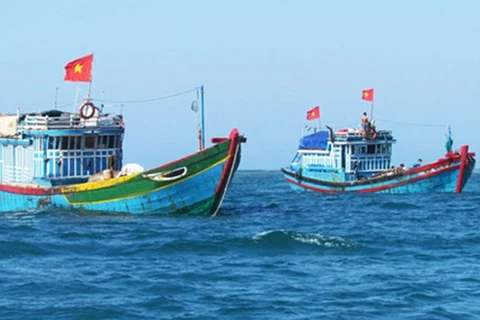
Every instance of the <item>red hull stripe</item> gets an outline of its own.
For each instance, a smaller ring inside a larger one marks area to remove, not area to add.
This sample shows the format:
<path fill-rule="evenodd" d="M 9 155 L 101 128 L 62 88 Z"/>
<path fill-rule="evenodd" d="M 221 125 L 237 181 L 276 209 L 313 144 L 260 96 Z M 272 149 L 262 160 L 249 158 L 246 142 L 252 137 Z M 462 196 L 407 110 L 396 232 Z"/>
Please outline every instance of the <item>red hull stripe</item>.
<path fill-rule="evenodd" d="M 50 189 L 52 188 L 46 189 L 46 188 L 19 186 L 3 184 L 0 184 L 0 191 L 17 194 L 32 195 L 51 195 L 56 194 L 55 189 Z"/>
<path fill-rule="evenodd" d="M 349 191 L 346 192 L 368 193 L 381 191 L 393 188 L 407 184 L 417 181 L 429 178 L 442 173 L 459 169 L 460 165 L 456 165 L 450 167 L 418 176 L 408 179 L 408 178 L 399 182 L 393 184 L 380 186 L 366 189 L 362 189 Z M 318 192 L 331 194 L 344 192 L 345 191 L 337 190 L 323 189 L 302 184 L 290 178 L 286 178 L 287 181 L 302 188 L 307 189 Z"/>

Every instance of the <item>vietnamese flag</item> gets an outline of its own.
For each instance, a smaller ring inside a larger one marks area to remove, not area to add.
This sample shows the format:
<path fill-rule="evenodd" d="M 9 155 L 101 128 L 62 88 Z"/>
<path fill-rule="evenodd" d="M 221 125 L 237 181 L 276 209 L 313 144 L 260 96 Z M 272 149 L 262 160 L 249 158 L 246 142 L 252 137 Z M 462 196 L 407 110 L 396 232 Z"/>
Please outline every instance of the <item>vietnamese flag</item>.
<path fill-rule="evenodd" d="M 367 89 L 362 91 L 362 99 L 368 101 L 373 101 L 374 99 L 374 89 Z"/>
<path fill-rule="evenodd" d="M 66 73 L 64 79 L 65 81 L 86 82 L 91 82 L 91 74 L 93 59 L 93 54 L 89 55 L 85 56 L 67 63 L 65 66 Z"/>
<path fill-rule="evenodd" d="M 307 115 L 306 119 L 309 120 L 317 119 L 320 118 L 320 108 L 321 107 L 317 106 L 316 107 L 308 111 L 307 110 Z"/>

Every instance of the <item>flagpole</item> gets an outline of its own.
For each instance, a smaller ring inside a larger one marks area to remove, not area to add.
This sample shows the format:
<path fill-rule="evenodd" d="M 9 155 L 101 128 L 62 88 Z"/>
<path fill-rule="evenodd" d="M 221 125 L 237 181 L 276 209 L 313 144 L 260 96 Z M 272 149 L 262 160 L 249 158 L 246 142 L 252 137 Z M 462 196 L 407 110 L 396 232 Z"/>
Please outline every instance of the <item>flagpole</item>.
<path fill-rule="evenodd" d="M 89 101 L 90 99 L 91 91 L 92 83 L 92 79 L 91 81 L 90 79 L 89 84 L 87 95 L 87 96 L 86 100 Z"/>
<path fill-rule="evenodd" d="M 374 101 L 372 98 L 371 106 L 370 117 L 370 122 L 373 118 L 373 113 L 374 105 Z"/>

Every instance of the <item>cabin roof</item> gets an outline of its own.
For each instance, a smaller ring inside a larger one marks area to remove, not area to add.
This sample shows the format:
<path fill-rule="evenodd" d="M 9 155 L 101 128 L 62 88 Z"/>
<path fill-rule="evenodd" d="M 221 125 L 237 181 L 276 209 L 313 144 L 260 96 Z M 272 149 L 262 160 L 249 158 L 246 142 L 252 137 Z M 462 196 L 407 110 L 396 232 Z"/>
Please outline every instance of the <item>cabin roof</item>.
<path fill-rule="evenodd" d="M 7 137 L 14 137 L 25 131 L 33 132 L 51 130 L 71 130 L 88 128 L 89 129 L 94 129 L 124 128 L 123 116 L 115 114 L 107 114 L 103 113 L 98 109 L 92 118 L 86 119 L 82 118 L 78 113 L 68 112 L 57 110 L 45 110 L 47 111 L 28 113 L 20 113 L 13 115 L 4 115 L 0 116 L 0 136 Z"/>
<path fill-rule="evenodd" d="M 376 131 L 376 135 L 374 139 L 366 139 L 364 133 L 356 129 L 340 129 L 336 131 L 324 130 L 320 130 L 311 134 L 306 135 L 301 138 L 298 149 L 307 150 L 326 150 L 329 140 L 336 144 L 366 144 L 372 141 L 382 141 L 380 142 L 388 141 L 391 143 L 395 143 L 396 141 L 393 136 L 391 131 L 383 130 Z"/>

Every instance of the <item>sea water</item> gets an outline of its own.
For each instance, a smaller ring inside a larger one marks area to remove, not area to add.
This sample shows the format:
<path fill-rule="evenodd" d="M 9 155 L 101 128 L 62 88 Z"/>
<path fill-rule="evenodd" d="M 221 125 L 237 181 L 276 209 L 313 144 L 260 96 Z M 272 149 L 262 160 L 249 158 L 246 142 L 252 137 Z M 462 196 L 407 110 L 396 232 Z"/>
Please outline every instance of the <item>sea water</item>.
<path fill-rule="evenodd" d="M 463 194 L 391 195 L 327 195 L 292 192 L 279 172 L 240 172 L 235 177 L 220 214 L 215 217 L 175 215 L 169 216 L 66 212 L 18 212 L 2 214 L 0 221 L 0 319 L 373 319 L 478 319 L 480 313 L 480 174 L 474 174 Z"/>

